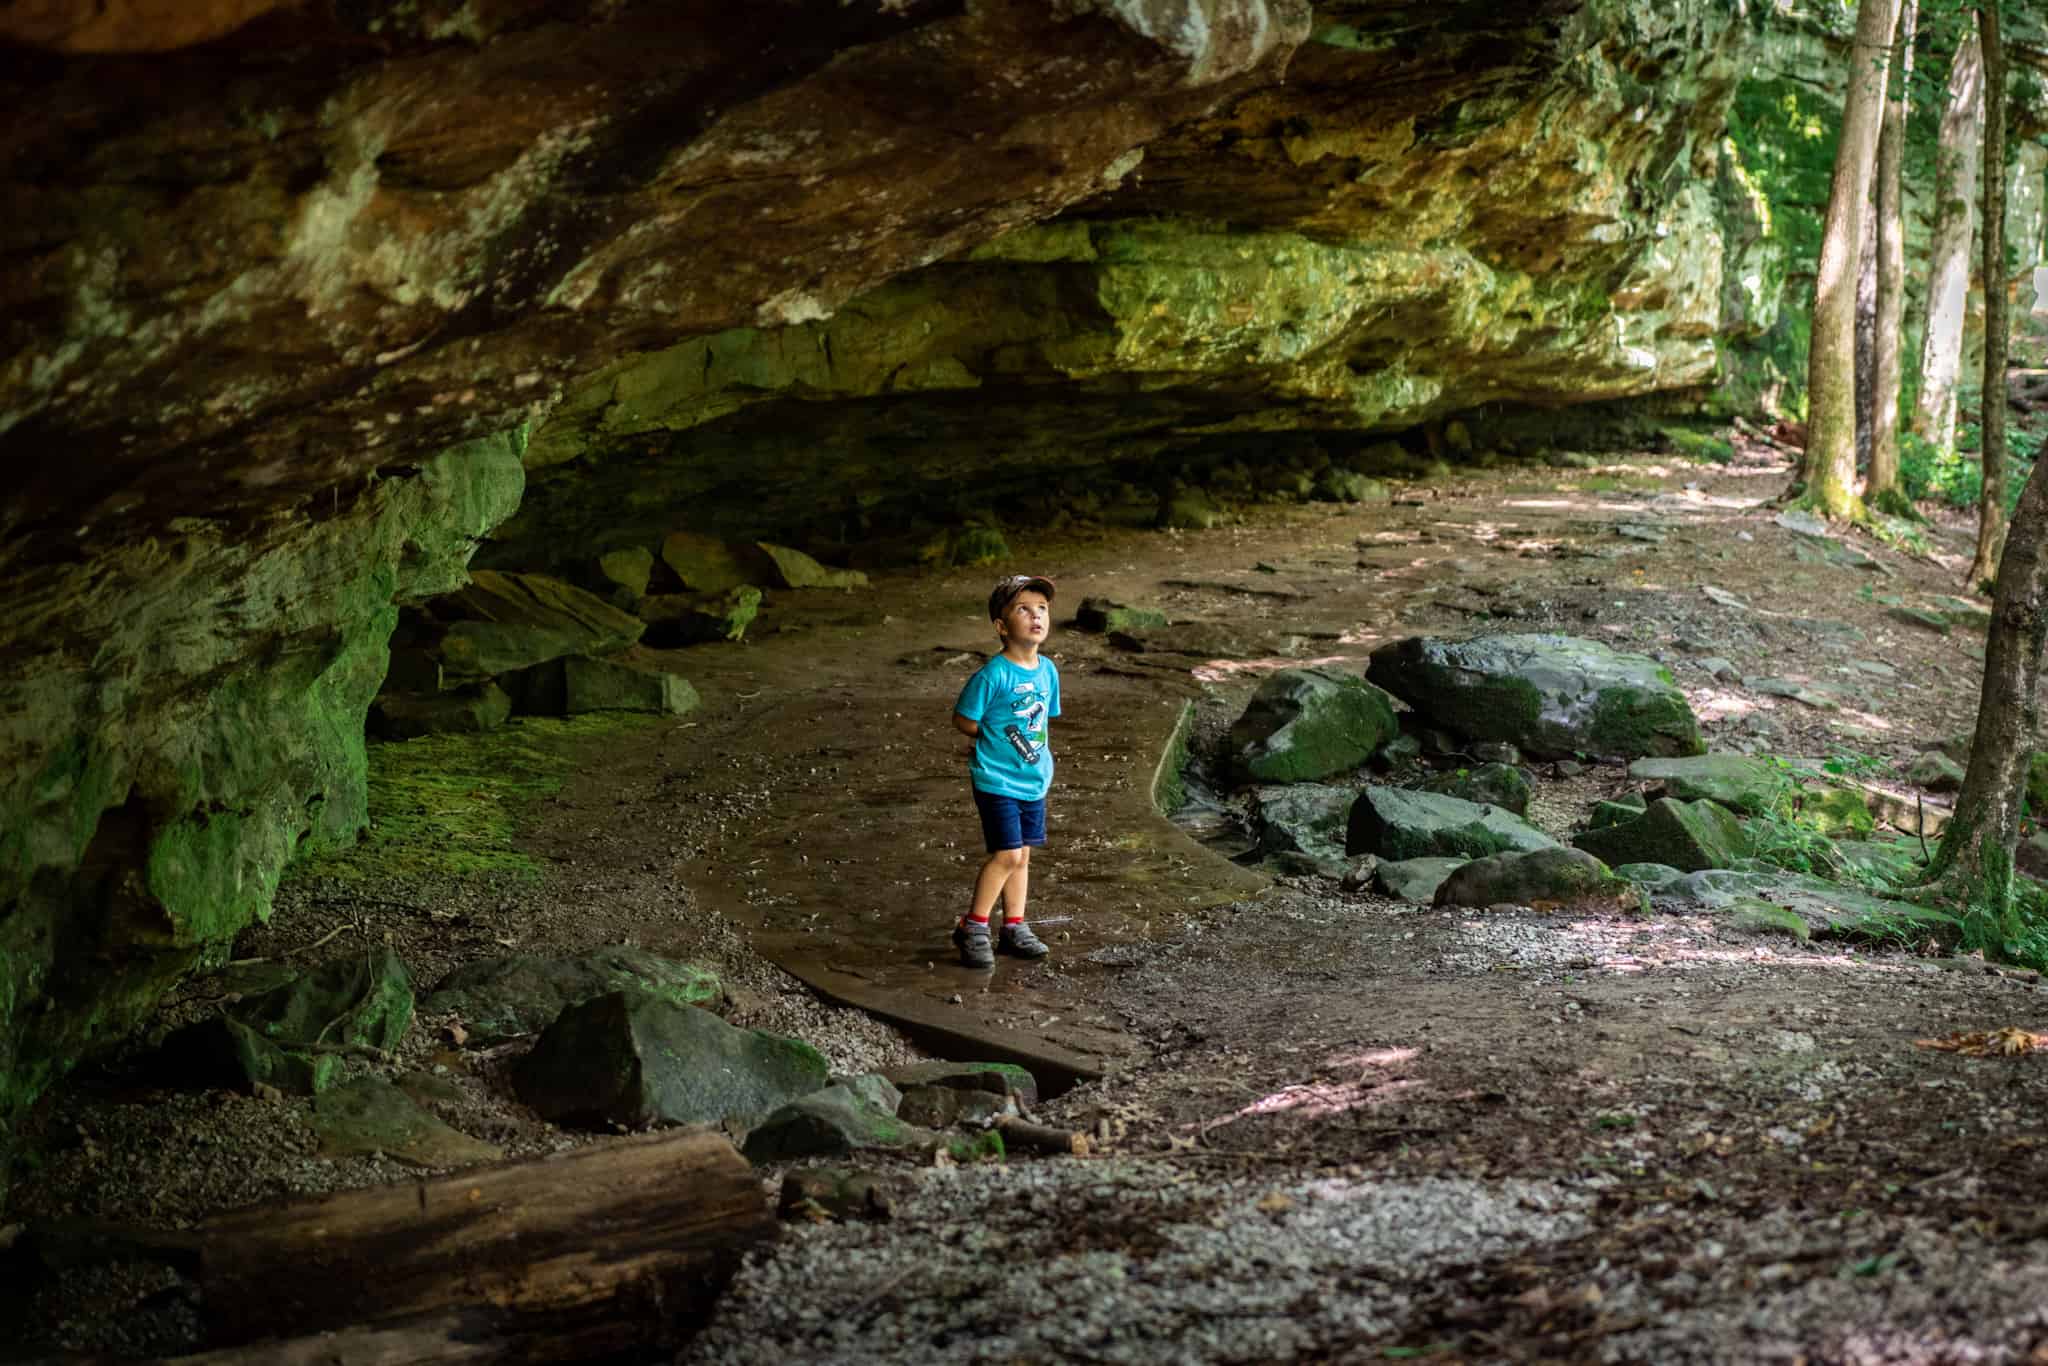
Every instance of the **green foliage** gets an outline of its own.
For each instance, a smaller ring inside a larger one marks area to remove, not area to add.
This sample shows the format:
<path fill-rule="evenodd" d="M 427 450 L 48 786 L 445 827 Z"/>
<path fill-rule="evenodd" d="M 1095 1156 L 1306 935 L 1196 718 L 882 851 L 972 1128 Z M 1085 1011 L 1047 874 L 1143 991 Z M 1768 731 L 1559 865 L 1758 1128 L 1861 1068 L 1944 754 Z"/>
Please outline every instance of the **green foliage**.
<path fill-rule="evenodd" d="M 1986 959 L 2048 971 L 2048 888 L 2030 879 L 2016 878 L 2008 906 L 1995 906 L 1973 903 L 1963 909 L 1961 947 L 1964 952 L 1981 951 Z"/>
<path fill-rule="evenodd" d="M 1674 453 L 1688 460 L 1702 463 L 1727 464 L 1733 460 L 1734 448 L 1726 437 L 1712 433 L 1674 427 L 1665 429 L 1663 436 Z"/>

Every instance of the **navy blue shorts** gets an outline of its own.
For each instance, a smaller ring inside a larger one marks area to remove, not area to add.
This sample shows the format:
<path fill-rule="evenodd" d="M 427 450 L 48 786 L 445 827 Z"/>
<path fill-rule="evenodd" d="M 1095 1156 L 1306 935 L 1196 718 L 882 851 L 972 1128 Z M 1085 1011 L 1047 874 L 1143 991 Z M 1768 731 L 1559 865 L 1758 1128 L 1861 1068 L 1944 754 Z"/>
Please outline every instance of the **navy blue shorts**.
<path fill-rule="evenodd" d="M 1028 801 L 976 789 L 972 790 L 983 830 L 986 851 L 990 853 L 1027 847 L 1041 847 L 1045 845 L 1046 802 L 1044 798 Z"/>

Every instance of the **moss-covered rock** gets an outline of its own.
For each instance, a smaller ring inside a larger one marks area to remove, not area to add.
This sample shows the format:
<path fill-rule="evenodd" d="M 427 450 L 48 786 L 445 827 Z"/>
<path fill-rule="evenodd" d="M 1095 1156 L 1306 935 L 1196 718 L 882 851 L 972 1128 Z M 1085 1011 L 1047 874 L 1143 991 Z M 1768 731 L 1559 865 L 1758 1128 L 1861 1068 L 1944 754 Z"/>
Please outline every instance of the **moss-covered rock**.
<path fill-rule="evenodd" d="M 544 575 L 477 571 L 471 583 L 456 592 L 435 599 L 426 611 L 422 633 L 439 632 L 433 647 L 441 660 L 444 678 L 453 681 L 486 679 L 570 655 L 598 656 L 622 651 L 640 640 L 645 622 L 588 592 Z"/>
<path fill-rule="evenodd" d="M 1742 755 L 1710 753 L 1692 756 L 1643 758 L 1630 763 L 1629 778 L 1650 785 L 1656 794 L 1682 801 L 1712 800 L 1740 814 L 1758 814 L 1777 809 L 1784 802 L 1794 780 L 1784 768 L 1767 760 Z"/>
<path fill-rule="evenodd" d="M 0 674 L 0 748 L 15 757 L 0 785 L 0 1140 L 22 1108 L 79 1056 L 124 1037 L 184 970 L 224 955 L 235 933 L 268 911 L 277 882 L 293 854 L 351 846 L 368 819 L 365 719 L 385 673 L 399 605 L 459 587 L 477 540 L 516 505 L 523 487 L 522 431 L 453 448 L 417 463 L 416 475 L 388 478 L 324 502 L 321 519 L 279 525 L 253 541 L 243 528 L 194 520 L 179 541 L 113 547 L 62 585 L 17 606 L 14 625 L 46 643 Z M 63 640 L 93 641 L 95 682 L 83 688 L 63 656 L 39 653 Z M 60 946 L 89 943 L 94 953 L 61 957 Z M 61 603 L 63 629 L 38 614 Z"/>
<path fill-rule="evenodd" d="M 470 1044 L 482 1047 L 542 1032 L 567 1008 L 617 990 L 639 990 L 682 1006 L 716 1006 L 724 993 L 717 971 L 701 964 L 664 958 L 630 946 L 613 946 L 575 957 L 555 958 L 516 955 L 485 959 L 459 967 L 442 978 L 421 1006 L 428 1013 L 454 1015 L 467 1031 Z"/>
<path fill-rule="evenodd" d="M 384 740 L 405 740 L 433 734 L 477 734 L 501 726 L 512 716 L 513 698 L 494 681 L 432 693 L 379 693 L 368 720 L 369 732 Z"/>
<path fill-rule="evenodd" d="M 1321 668 L 1281 670 L 1266 678 L 1231 729 L 1226 744 L 1232 771 L 1245 780 L 1265 782 L 1310 782 L 1358 768 L 1397 730 L 1393 705 L 1384 693 L 1353 673 Z"/>
<path fill-rule="evenodd" d="M 1100 597 L 1089 597 L 1082 601 L 1076 615 L 1075 626 L 1080 630 L 1103 633 L 1163 628 L 1169 625 L 1168 615 L 1163 610 L 1136 606 Z"/>
<path fill-rule="evenodd" d="M 1733 861 L 1750 856 L 1753 843 L 1737 818 L 1725 808 L 1711 801 L 1683 802 L 1663 797 L 1650 803 L 1645 813 L 1636 820 L 1585 831 L 1573 839 L 1573 844 L 1610 864 L 1660 863 L 1686 871 L 1728 867 Z"/>
<path fill-rule="evenodd" d="M 1609 910 L 1638 903 L 1635 885 L 1611 872 L 1599 859 L 1578 849 L 1554 848 L 1494 855 L 1468 862 L 1451 873 L 1434 893 L 1433 904 L 1440 906 L 1487 906 L 1508 903 L 1546 909 Z"/>
<path fill-rule="evenodd" d="M 1527 772 L 1511 763 L 1482 763 L 1474 768 L 1453 770 L 1426 780 L 1420 784 L 1421 789 L 1453 796 L 1478 804 L 1496 806 L 1520 816 L 1524 816 L 1534 789 Z"/>
<path fill-rule="evenodd" d="M 647 991 L 627 988 L 566 1008 L 513 1070 L 514 1087 L 522 1100 L 550 1122 L 587 1126 L 710 1123 L 762 1114 L 827 1085 L 829 1069 L 823 1057 L 809 1045 L 763 1031 L 738 1029 L 710 1014 Z"/>
<path fill-rule="evenodd" d="M 756 1164 L 816 1157 L 840 1156 L 861 1150 L 934 1146 L 939 1140 L 935 1133 L 904 1120 L 873 1104 L 846 1085 L 833 1085 L 811 1092 L 770 1112 L 749 1131 L 742 1154 Z"/>
<path fill-rule="evenodd" d="M 1346 860 L 1345 842 L 1349 810 L 1356 796 L 1356 789 L 1319 784 L 1288 784 L 1255 788 L 1249 796 L 1247 810 L 1258 848 L 1266 854 L 1298 853 L 1318 863 L 1342 866 Z"/>
<path fill-rule="evenodd" d="M 1509 741 L 1542 758 L 1587 754 L 1627 757 L 1700 754 L 1705 748 L 1689 705 L 1667 670 L 1643 656 L 1619 653 L 1599 643 L 1561 635 L 1507 634 L 1462 640 L 1410 637 L 1375 649 L 1366 675 L 1432 722 L 1468 738 Z"/>
<path fill-rule="evenodd" d="M 1362 791 L 1352 805 L 1347 824 L 1346 851 L 1349 855 L 1368 853 L 1393 861 L 1430 857 L 1479 858 L 1506 851 L 1527 851 L 1555 847 L 1557 842 L 1510 812 L 1444 795 L 1372 785 Z"/>
<path fill-rule="evenodd" d="M 1857 789 L 1815 784 L 1801 789 L 1793 800 L 1792 820 L 1829 838 L 1868 839 L 1875 829 L 1875 820 L 1864 794 Z"/>

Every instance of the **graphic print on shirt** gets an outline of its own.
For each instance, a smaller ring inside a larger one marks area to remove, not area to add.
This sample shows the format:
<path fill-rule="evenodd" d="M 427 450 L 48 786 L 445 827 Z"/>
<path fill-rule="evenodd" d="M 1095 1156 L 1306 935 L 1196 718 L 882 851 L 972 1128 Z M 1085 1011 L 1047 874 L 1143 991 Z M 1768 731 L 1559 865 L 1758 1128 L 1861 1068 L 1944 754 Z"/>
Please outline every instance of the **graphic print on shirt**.
<path fill-rule="evenodd" d="M 1037 765 L 1046 736 L 1043 724 L 1045 716 L 1045 706 L 1035 695 L 1035 685 L 1025 684 L 1018 687 L 1012 706 L 1015 719 L 1004 727 L 1003 733 L 1025 764 Z"/>

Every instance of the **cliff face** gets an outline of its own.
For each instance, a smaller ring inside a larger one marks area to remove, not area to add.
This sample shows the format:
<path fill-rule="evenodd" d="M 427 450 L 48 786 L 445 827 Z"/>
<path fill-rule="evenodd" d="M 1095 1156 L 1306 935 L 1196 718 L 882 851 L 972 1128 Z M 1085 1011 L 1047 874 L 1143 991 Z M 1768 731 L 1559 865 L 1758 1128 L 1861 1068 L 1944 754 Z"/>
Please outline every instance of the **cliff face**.
<path fill-rule="evenodd" d="M 1159 470 L 1306 441 L 1345 441 L 1486 404 L 1612 397 L 1704 384 L 1754 267 L 1749 202 L 1720 171 L 1718 129 L 1750 33 L 1711 0 L 1561 0 L 1541 7 L 1256 0 L 783 1 L 732 7 L 614 0 L 401 0 L 343 5 L 49 1 L 0 14 L 0 185 L 0 441 L 12 479 L 0 522 L 0 748 L 0 1129 L 81 1048 L 130 1027 L 163 984 L 259 915 L 294 848 L 350 836 L 363 822 L 362 717 L 382 673 L 396 603 L 452 587 L 477 540 L 519 508 L 489 552 L 497 563 L 541 564 L 677 527 L 838 536 L 956 502 L 963 471 L 989 487 L 1115 465 Z"/>
<path fill-rule="evenodd" d="M 830 541 L 890 527 L 918 510 L 973 516 L 1004 486 L 1046 488 L 1110 462 L 1166 468 L 1405 427 L 1486 404 L 1583 401 L 1704 385 L 1715 377 L 1717 337 L 1769 325 L 1778 299 L 1750 194 L 1722 174 L 1721 124 L 1752 35 L 1719 4 L 1595 4 L 1503 15 L 1499 7 L 1323 4 L 1283 83 L 1240 94 L 1125 158 L 1118 181 L 1050 224 L 1021 228 L 857 297 L 830 317 L 792 327 L 731 329 L 617 362 L 567 395 L 528 452 L 535 494 L 490 554 L 506 563 L 584 554 L 658 533 L 678 505 L 729 534 L 802 533 Z"/>

